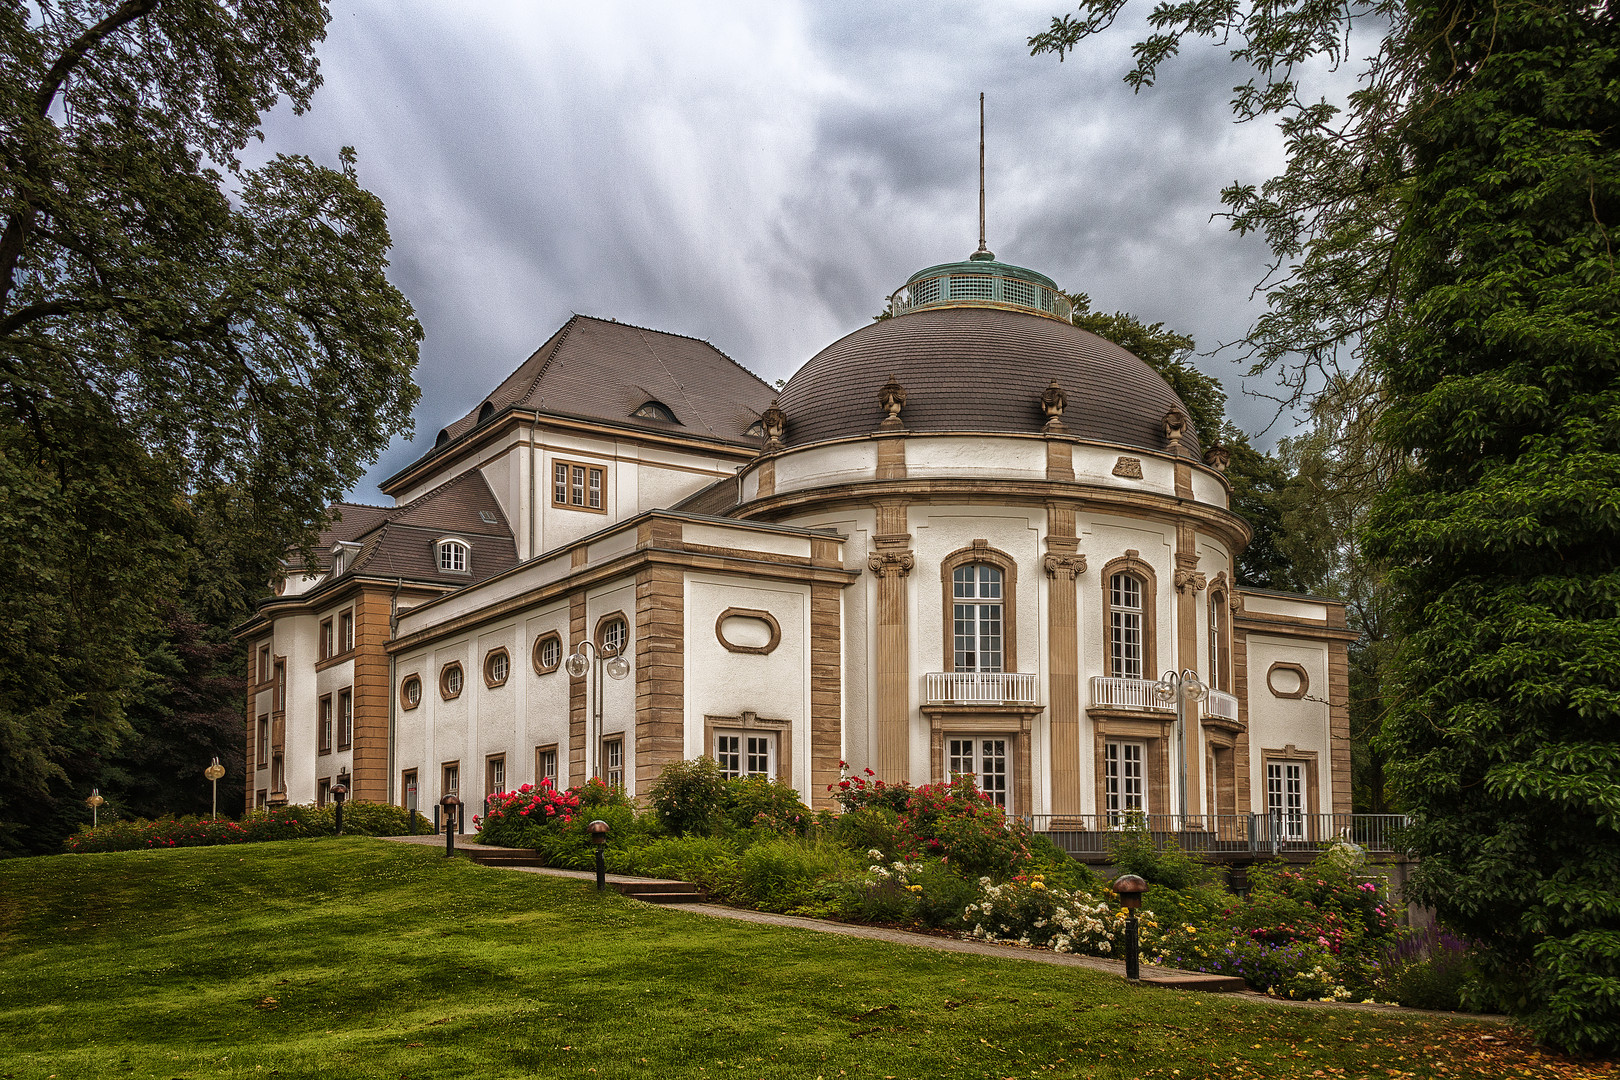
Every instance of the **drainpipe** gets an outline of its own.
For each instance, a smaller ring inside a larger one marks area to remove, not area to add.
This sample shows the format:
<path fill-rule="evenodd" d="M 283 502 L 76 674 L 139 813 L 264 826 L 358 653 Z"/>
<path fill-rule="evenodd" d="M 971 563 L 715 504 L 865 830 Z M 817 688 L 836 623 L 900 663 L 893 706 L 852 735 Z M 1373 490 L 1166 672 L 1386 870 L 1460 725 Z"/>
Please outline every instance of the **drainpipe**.
<path fill-rule="evenodd" d="M 395 691 L 395 656 L 391 652 L 389 656 L 387 696 L 389 704 L 388 708 L 387 781 L 387 801 L 392 805 L 396 797 L 395 781 L 396 771 L 396 743 L 397 703 Z M 398 615 L 397 600 L 402 584 L 402 578 L 398 578 L 392 598 L 389 623 L 391 642 L 397 632 Z"/>

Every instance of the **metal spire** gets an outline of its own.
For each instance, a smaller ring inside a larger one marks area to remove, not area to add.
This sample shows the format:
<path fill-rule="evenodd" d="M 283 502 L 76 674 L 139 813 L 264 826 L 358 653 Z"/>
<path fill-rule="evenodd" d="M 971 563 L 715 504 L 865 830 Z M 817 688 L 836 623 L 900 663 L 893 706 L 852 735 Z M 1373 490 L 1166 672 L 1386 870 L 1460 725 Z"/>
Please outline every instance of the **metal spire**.
<path fill-rule="evenodd" d="M 979 159 L 979 248 L 969 257 L 974 260 L 994 260 L 994 254 L 987 249 L 986 240 L 985 152 L 985 94 L 980 92 L 980 136 Z"/>

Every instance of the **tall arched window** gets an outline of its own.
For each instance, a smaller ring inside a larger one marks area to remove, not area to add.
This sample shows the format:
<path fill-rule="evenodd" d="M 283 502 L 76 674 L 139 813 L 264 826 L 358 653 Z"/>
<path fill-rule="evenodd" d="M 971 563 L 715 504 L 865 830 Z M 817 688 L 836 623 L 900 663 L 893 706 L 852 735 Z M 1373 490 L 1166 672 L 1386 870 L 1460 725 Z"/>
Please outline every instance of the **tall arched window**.
<path fill-rule="evenodd" d="M 1110 579 L 1109 631 L 1110 635 L 1110 675 L 1114 677 L 1140 679 L 1144 677 L 1145 625 L 1144 588 L 1141 580 L 1130 573 L 1114 573 Z"/>
<path fill-rule="evenodd" d="M 968 563 L 953 570 L 953 614 L 954 670 L 958 672 L 1000 672 L 1004 669 L 1003 630 L 1003 573 L 998 567 L 983 563 Z"/>
<path fill-rule="evenodd" d="M 1209 684 L 1213 689 L 1228 690 L 1224 661 L 1222 655 L 1223 637 L 1222 616 L 1225 605 L 1225 598 L 1223 594 L 1212 589 L 1207 592 L 1208 622 L 1208 663 L 1207 676 Z"/>

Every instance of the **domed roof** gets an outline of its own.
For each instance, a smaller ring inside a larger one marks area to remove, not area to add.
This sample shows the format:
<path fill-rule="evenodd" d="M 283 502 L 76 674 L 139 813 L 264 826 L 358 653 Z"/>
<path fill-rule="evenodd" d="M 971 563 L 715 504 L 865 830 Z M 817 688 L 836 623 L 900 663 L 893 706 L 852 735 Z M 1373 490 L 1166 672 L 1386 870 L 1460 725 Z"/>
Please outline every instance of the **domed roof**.
<path fill-rule="evenodd" d="M 899 420 L 908 432 L 1039 432 L 1047 420 L 1040 399 L 1054 380 L 1067 398 L 1061 421 L 1071 436 L 1163 453 L 1169 449 L 1163 418 L 1172 409 L 1189 414 L 1171 387 L 1148 364 L 1112 342 L 1049 316 L 995 307 L 943 307 L 918 310 L 873 323 L 840 339 L 815 356 L 785 384 L 777 399 L 788 420 L 783 442 L 791 447 L 876 432 L 885 415 L 879 395 L 892 375 L 906 393 Z M 1189 425 L 1180 445 L 1196 458 L 1199 454 L 1197 436 Z"/>

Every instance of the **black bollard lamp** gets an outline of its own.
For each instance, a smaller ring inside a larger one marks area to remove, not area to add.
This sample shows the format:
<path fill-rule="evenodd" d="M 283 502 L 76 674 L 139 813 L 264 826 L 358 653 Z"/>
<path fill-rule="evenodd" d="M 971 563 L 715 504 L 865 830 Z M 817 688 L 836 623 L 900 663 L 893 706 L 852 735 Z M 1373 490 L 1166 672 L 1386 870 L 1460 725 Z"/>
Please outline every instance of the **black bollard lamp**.
<path fill-rule="evenodd" d="M 335 803 L 335 831 L 337 835 L 343 835 L 343 807 L 349 788 L 340 780 L 330 790 L 330 794 Z"/>
<path fill-rule="evenodd" d="M 453 794 L 446 794 L 440 799 L 446 836 L 446 858 L 453 856 L 455 845 L 456 817 L 460 802 L 459 798 Z"/>
<path fill-rule="evenodd" d="M 605 890 L 605 867 L 604 848 L 607 841 L 610 828 L 607 822 L 599 819 L 589 823 L 586 830 L 595 849 L 596 883 L 597 891 Z"/>
<path fill-rule="evenodd" d="M 1136 913 L 1141 906 L 1142 894 L 1148 887 L 1148 882 L 1138 875 L 1126 874 L 1113 881 L 1112 887 L 1127 910 L 1126 941 L 1126 979 L 1133 983 L 1139 981 L 1140 976 L 1138 923 Z"/>

